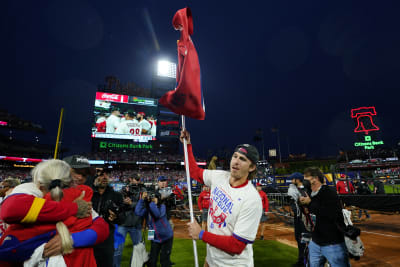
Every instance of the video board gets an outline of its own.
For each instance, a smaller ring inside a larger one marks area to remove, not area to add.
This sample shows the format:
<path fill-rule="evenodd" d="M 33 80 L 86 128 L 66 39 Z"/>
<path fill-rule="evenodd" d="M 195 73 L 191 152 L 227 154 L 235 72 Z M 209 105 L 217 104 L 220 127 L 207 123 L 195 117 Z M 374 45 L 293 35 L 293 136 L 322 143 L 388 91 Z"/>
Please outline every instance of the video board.
<path fill-rule="evenodd" d="M 132 140 L 136 142 L 146 142 L 156 140 L 157 126 L 158 100 L 154 99 L 103 92 L 96 92 L 96 95 L 94 111 L 94 120 L 92 124 L 92 138 L 102 138 L 119 139 Z"/>

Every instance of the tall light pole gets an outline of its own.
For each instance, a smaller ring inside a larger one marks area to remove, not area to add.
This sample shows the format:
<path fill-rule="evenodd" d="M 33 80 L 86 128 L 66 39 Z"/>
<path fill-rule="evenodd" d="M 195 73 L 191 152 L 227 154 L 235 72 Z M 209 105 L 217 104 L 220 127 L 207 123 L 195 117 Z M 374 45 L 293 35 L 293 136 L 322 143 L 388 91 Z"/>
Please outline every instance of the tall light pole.
<path fill-rule="evenodd" d="M 279 159 L 280 164 L 282 159 L 281 157 L 281 153 L 280 140 L 279 129 L 277 128 L 272 128 L 271 131 L 272 133 L 276 133 L 277 135 L 278 148 L 279 158 Z"/>

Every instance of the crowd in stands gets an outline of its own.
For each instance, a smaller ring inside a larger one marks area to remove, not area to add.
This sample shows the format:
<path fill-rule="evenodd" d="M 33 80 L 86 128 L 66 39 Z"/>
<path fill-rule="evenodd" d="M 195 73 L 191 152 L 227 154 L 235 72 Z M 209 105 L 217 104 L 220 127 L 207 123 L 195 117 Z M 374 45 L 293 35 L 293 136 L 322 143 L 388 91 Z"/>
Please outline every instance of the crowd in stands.
<path fill-rule="evenodd" d="M 152 151 L 135 151 L 134 153 L 130 152 L 114 152 L 116 153 L 100 152 L 87 153 L 83 155 L 91 160 L 97 160 L 118 161 L 122 161 L 145 162 L 183 162 L 183 155 L 177 154 L 169 154 L 159 153 Z M 206 161 L 203 159 L 197 158 L 198 161 Z"/>
<path fill-rule="evenodd" d="M 20 180 L 21 181 L 25 181 L 30 178 L 30 169 L 28 168 L 26 169 L 0 169 L 0 181 L 2 181 L 8 178 L 16 178 Z"/>
<path fill-rule="evenodd" d="M 167 177 L 168 181 L 172 183 L 179 181 L 182 181 L 186 179 L 186 175 L 184 170 L 166 170 L 155 169 L 151 170 L 115 170 L 110 173 L 110 179 L 114 182 L 122 182 L 127 183 L 129 178 L 136 176 L 138 174 L 142 182 L 146 183 L 148 182 L 152 182 L 156 181 L 158 177 L 163 176 Z"/>
<path fill-rule="evenodd" d="M 392 157 L 395 157 L 393 156 L 399 153 L 393 149 L 384 148 L 376 147 L 376 148 L 367 152 L 366 151 L 361 149 L 359 150 L 344 151 L 340 151 L 338 158 L 337 157 L 338 162 L 345 162 L 355 160 L 357 159 L 362 160 L 367 160 L 371 158 L 379 158 L 384 159 Z"/>
<path fill-rule="evenodd" d="M 391 168 L 375 170 L 374 173 L 376 175 L 392 175 L 397 176 L 395 175 L 399 176 L 400 174 L 400 167 L 395 167 L 397 168 Z"/>
<path fill-rule="evenodd" d="M 184 169 L 180 170 L 158 169 L 151 169 L 149 170 L 114 170 L 109 174 L 111 182 L 120 182 L 127 183 L 129 178 L 136 176 L 138 173 L 142 182 L 155 182 L 159 176 L 163 176 L 167 177 L 169 183 L 181 182 L 186 180 L 186 174 Z M 7 178 L 16 178 L 22 181 L 29 179 L 31 177 L 30 172 L 31 169 L 27 168 L 25 169 L 0 169 L 0 181 L 1 181 Z"/>

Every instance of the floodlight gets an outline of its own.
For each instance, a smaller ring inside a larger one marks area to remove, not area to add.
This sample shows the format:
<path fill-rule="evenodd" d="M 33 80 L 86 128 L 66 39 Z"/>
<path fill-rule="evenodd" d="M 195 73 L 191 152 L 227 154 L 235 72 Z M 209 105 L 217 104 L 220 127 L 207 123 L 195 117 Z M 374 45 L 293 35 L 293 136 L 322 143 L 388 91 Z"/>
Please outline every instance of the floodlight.
<path fill-rule="evenodd" d="M 157 74 L 159 76 L 172 78 L 176 78 L 176 65 L 175 63 L 163 60 L 160 60 L 158 61 Z"/>

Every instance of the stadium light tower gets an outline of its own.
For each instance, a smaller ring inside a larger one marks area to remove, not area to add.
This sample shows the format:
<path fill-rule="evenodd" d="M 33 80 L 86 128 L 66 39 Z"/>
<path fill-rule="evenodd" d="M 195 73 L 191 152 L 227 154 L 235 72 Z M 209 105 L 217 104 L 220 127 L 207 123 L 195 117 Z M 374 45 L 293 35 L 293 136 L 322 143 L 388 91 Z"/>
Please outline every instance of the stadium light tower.
<path fill-rule="evenodd" d="M 157 76 L 173 78 L 176 78 L 176 65 L 175 63 L 164 60 L 159 60 L 157 66 Z"/>

